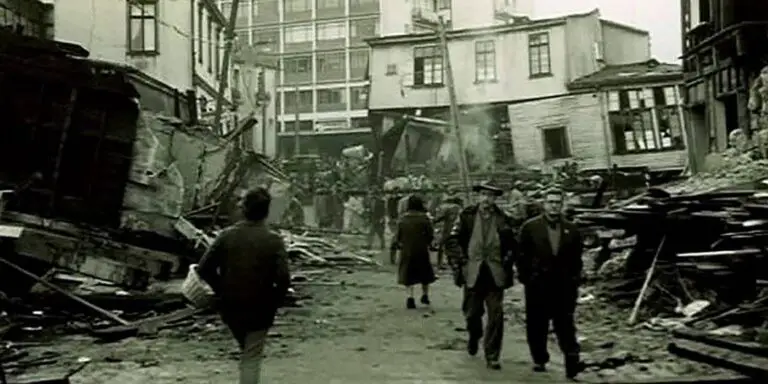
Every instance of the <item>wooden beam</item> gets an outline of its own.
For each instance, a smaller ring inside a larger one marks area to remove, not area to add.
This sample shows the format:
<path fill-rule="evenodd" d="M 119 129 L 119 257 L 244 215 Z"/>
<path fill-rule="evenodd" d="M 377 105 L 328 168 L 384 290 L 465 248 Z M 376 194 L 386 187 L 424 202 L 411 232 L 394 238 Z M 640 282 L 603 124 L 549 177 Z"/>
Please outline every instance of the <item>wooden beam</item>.
<path fill-rule="evenodd" d="M 234 31 L 240 0 L 233 0 L 229 17 L 229 22 L 226 29 L 225 36 L 225 48 L 222 63 L 221 74 L 219 78 L 219 85 L 216 97 L 216 104 L 214 120 L 214 128 L 218 134 L 222 132 L 220 125 L 223 111 L 224 98 L 224 94 L 228 85 L 229 70 L 234 43 L 235 35 Z"/>

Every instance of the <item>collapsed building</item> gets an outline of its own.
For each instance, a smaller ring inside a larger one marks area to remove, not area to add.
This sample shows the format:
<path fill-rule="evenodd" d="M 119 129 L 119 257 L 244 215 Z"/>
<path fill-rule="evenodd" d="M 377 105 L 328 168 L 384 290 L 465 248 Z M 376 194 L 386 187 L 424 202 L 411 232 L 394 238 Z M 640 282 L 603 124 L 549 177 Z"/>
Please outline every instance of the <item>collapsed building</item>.
<path fill-rule="evenodd" d="M 180 120 L 141 111 L 138 92 L 130 82 L 132 68 L 90 59 L 86 50 L 79 46 L 0 31 L 0 110 L 7 119 L 0 134 L 0 191 L 3 224 L 0 229 L 6 251 L 2 256 L 39 275 L 52 268 L 63 268 L 133 289 L 145 288 L 150 280 L 168 277 L 198 256 L 174 228 L 182 215 L 199 207 L 218 207 L 220 202 L 232 202 L 228 198 L 238 186 L 247 186 L 247 174 L 258 171 L 264 159 L 243 148 L 237 136 L 254 125 L 254 119 L 245 119 L 239 128 L 223 137 L 214 135 L 207 127 L 191 125 Z M 25 292 L 30 285 L 18 284 L 16 279 L 3 277 L 0 290 L 9 294 Z M 229 208 L 217 208 L 213 216 L 227 216 Z M 0 276 L 16 272 L 1 268 Z"/>

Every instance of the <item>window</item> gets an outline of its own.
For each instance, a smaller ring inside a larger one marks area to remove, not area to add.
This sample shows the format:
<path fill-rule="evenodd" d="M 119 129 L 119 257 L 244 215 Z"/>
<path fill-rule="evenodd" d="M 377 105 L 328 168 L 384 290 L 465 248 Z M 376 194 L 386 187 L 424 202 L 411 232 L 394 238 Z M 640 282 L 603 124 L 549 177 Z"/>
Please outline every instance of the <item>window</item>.
<path fill-rule="evenodd" d="M 476 81 L 481 82 L 496 80 L 496 65 L 495 46 L 494 41 L 490 40 L 480 41 L 475 43 L 475 59 L 476 63 L 475 67 L 476 75 Z"/>
<path fill-rule="evenodd" d="M 434 0 L 416 0 L 414 6 L 414 8 L 425 10 L 434 11 L 436 10 L 436 1 Z"/>
<path fill-rule="evenodd" d="M 343 79 L 346 75 L 345 70 L 345 56 L 344 52 L 326 52 L 322 53 L 317 53 L 316 58 L 317 80 L 320 81 Z"/>
<path fill-rule="evenodd" d="M 350 20 L 350 37 L 355 38 L 364 38 L 377 36 L 379 27 L 378 23 L 378 19 L 360 19 L 356 20 Z"/>
<path fill-rule="evenodd" d="M 299 26 L 287 27 L 285 30 L 285 44 L 298 43 L 302 43 L 311 42 L 313 38 L 312 33 L 312 25 L 303 25 Z"/>
<path fill-rule="evenodd" d="M 369 54 L 368 50 L 359 50 L 357 51 L 350 51 L 350 66 L 351 70 L 366 70 L 368 67 L 369 58 Z"/>
<path fill-rule="evenodd" d="M 203 64 L 203 43 L 204 39 L 203 16 L 203 4 L 198 2 L 197 17 L 197 32 L 196 36 L 198 40 L 197 45 L 198 49 L 197 56 L 198 63 Z"/>
<path fill-rule="evenodd" d="M 650 110 L 633 111 L 629 110 L 609 113 L 609 119 L 614 139 L 615 149 L 617 154 L 622 154 L 636 152 L 652 151 L 659 148 L 654 132 L 653 122 Z"/>
<path fill-rule="evenodd" d="M 251 1 L 241 1 L 238 6 L 238 11 L 235 24 L 236 28 L 247 28 L 250 23 L 249 16 L 251 12 Z M 230 14 L 225 14 L 225 18 L 229 18 Z"/>
<path fill-rule="evenodd" d="M 291 74 L 307 74 L 311 73 L 312 66 L 311 63 L 311 56 L 302 56 L 300 57 L 292 57 L 284 59 L 284 69 L 286 73 Z"/>
<path fill-rule="evenodd" d="M 332 111 L 342 111 L 347 109 L 346 102 L 346 88 L 342 89 L 323 89 L 317 90 L 317 112 Z"/>
<path fill-rule="evenodd" d="M 368 91 L 367 87 L 350 87 L 350 102 L 352 110 L 356 110 L 367 109 L 367 103 Z"/>
<path fill-rule="evenodd" d="M 312 111 L 313 107 L 313 99 L 311 90 L 306 90 L 298 92 L 298 101 L 297 98 L 297 92 L 293 91 L 286 91 L 284 95 L 284 104 L 286 113 L 294 113 L 297 109 L 302 112 L 307 112 Z"/>
<path fill-rule="evenodd" d="M 414 68 L 413 72 L 414 80 L 414 85 L 443 85 L 443 61 L 442 50 L 436 46 L 427 46 L 425 47 L 416 47 L 414 50 Z"/>
<path fill-rule="evenodd" d="M 150 1 L 144 0 L 130 3 L 129 8 L 129 21 L 128 25 L 129 47 L 129 52 L 134 53 L 153 53 L 157 52 L 157 33 L 158 21 L 157 17 L 158 5 L 156 1 Z"/>
<path fill-rule="evenodd" d="M 389 76 L 392 75 L 397 75 L 397 65 L 395 64 L 388 64 L 386 68 L 386 72 L 385 74 Z"/>
<path fill-rule="evenodd" d="M 451 0 L 435 0 L 436 2 L 436 9 L 440 10 L 445 9 L 451 9 Z"/>
<path fill-rule="evenodd" d="M 285 13 L 300 12 L 306 12 L 311 10 L 311 0 L 285 0 L 284 6 L 285 8 Z"/>
<path fill-rule="evenodd" d="M 684 149 L 682 130 L 678 108 L 678 102 L 674 87 L 658 87 L 652 88 L 625 90 L 608 93 L 609 114 L 609 121 L 614 143 L 614 150 L 616 154 L 638 153 L 672 149 Z"/>
<path fill-rule="evenodd" d="M 321 89 L 317 91 L 317 101 L 318 105 L 338 104 L 345 103 L 344 93 L 344 89 Z"/>
<path fill-rule="evenodd" d="M 212 72 L 213 52 L 213 22 L 211 18 L 207 18 L 207 41 L 206 39 L 207 44 L 207 69 L 209 73 Z"/>
<path fill-rule="evenodd" d="M 253 31 L 252 37 L 253 41 L 252 45 L 257 46 L 263 46 L 271 50 L 276 51 L 279 49 L 279 42 L 280 36 L 279 30 L 257 30 Z"/>
<path fill-rule="evenodd" d="M 552 127 L 542 129 L 542 136 L 545 153 L 545 160 L 551 160 L 569 158 L 570 156 L 570 148 L 568 140 L 566 128 L 564 127 Z"/>
<path fill-rule="evenodd" d="M 328 40 L 345 39 L 346 33 L 346 29 L 345 22 L 333 22 L 331 23 L 318 23 L 317 28 L 317 40 Z"/>
<path fill-rule="evenodd" d="M 531 76 L 551 75 L 550 47 L 549 44 L 549 33 L 544 33 L 529 35 L 529 70 Z"/>
<path fill-rule="evenodd" d="M 343 8 L 344 6 L 342 0 L 317 0 L 317 8 L 320 9 L 330 9 Z"/>

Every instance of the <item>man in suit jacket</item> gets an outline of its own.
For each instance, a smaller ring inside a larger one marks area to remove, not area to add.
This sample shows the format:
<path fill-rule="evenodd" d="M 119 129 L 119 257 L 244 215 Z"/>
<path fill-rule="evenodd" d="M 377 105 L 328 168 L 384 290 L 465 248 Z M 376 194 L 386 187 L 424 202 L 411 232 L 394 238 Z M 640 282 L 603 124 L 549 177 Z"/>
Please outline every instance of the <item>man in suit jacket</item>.
<path fill-rule="evenodd" d="M 277 233 L 270 231 L 264 221 L 268 217 L 271 200 L 270 193 L 263 188 L 257 188 L 246 193 L 240 202 L 244 220 L 224 230 L 215 240 L 200 261 L 198 273 L 213 289 L 219 302 L 219 311 L 223 321 L 230 329 L 242 351 L 240 366 L 240 384 L 256 384 L 260 382 L 261 363 L 268 330 L 273 324 L 277 309 L 281 306 L 290 284 L 287 255 L 283 240 Z"/>
<path fill-rule="evenodd" d="M 495 203 L 496 199 L 503 194 L 502 190 L 486 183 L 472 188 L 481 195 L 481 202 L 463 209 L 455 221 L 445 243 L 446 256 L 453 270 L 455 285 L 465 288 L 462 307 L 466 322 L 469 339 L 467 348 L 470 355 L 475 355 L 478 351 L 478 344 L 481 337 L 484 341 L 484 350 L 487 366 L 491 369 L 497 370 L 501 368 L 499 361 L 502 343 L 504 323 L 503 296 L 504 290 L 512 286 L 513 278 L 514 223 Z M 489 315 L 484 333 L 483 330 L 482 317 L 486 309 Z"/>
<path fill-rule="evenodd" d="M 566 377 L 573 380 L 580 371 L 579 346 L 577 341 L 574 314 L 583 265 L 581 257 L 583 245 L 578 228 L 562 216 L 564 193 L 559 187 L 545 192 L 543 207 L 544 213 L 524 223 L 520 231 L 520 252 L 517 258 L 517 268 L 520 280 L 525 286 L 525 298 L 527 339 L 536 372 L 545 371 L 549 358 L 547 344 L 550 322 L 553 324 L 560 348 L 565 356 Z"/>

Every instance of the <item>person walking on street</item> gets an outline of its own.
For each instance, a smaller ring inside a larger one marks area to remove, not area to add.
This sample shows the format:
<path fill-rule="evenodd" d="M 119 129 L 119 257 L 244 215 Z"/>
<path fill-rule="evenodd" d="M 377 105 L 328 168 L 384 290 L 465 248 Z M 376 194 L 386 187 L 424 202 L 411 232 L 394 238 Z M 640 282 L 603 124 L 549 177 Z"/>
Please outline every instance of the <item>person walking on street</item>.
<path fill-rule="evenodd" d="M 398 249 L 400 253 L 398 272 L 398 282 L 406 287 L 408 295 L 405 306 L 409 309 L 415 309 L 416 305 L 414 297 L 414 285 L 421 285 L 422 289 L 421 303 L 429 306 L 429 286 L 437 279 L 431 264 L 429 248 L 433 239 L 433 227 L 427 215 L 424 202 L 420 197 L 413 195 L 409 197 L 406 212 L 401 218 L 391 246 L 391 258 L 395 260 Z"/>
<path fill-rule="evenodd" d="M 264 221 L 268 217 L 271 197 L 265 188 L 256 188 L 245 193 L 239 204 L 244 220 L 224 230 L 215 240 L 199 262 L 198 271 L 201 278 L 211 286 L 218 300 L 217 308 L 224 322 L 229 328 L 241 349 L 240 372 L 239 384 L 260 384 L 261 368 L 268 329 L 273 325 L 277 309 L 282 305 L 290 285 L 290 277 L 287 253 L 283 240 L 277 233 L 270 231 Z"/>
<path fill-rule="evenodd" d="M 515 242 L 513 221 L 495 203 L 496 199 L 503 194 L 502 190 L 489 184 L 482 184 L 472 188 L 481 195 L 480 203 L 465 208 L 457 217 L 445 243 L 446 255 L 453 271 L 455 285 L 464 288 L 462 308 L 469 336 L 467 350 L 470 355 L 477 355 L 479 340 L 483 338 L 485 358 L 488 368 L 496 370 L 501 369 L 500 360 L 504 324 L 503 291 L 513 285 L 513 270 Z M 482 318 L 486 309 L 488 313 L 487 324 L 483 332 Z"/>
<path fill-rule="evenodd" d="M 548 336 L 551 322 L 558 340 L 558 344 L 565 358 L 566 378 L 574 380 L 581 369 L 574 317 L 583 264 L 581 256 L 583 247 L 579 229 L 572 223 L 562 217 L 564 193 L 560 188 L 547 190 L 544 196 L 544 213 L 524 223 L 520 231 L 520 253 L 517 259 L 517 266 L 519 277 L 525 288 L 526 331 L 529 348 L 534 365 L 534 371 L 544 372 L 550 357 L 547 348 Z"/>
<path fill-rule="evenodd" d="M 461 211 L 463 202 L 460 197 L 453 196 L 445 200 L 438 209 L 437 216 L 434 221 L 435 226 L 436 225 L 440 224 L 440 239 L 437 254 L 437 268 L 441 270 L 444 266 L 444 247 L 442 246 L 446 241 L 454 222 Z"/>
<path fill-rule="evenodd" d="M 367 204 L 369 211 L 369 215 L 370 230 L 368 236 L 368 248 L 373 249 L 374 238 L 378 238 L 380 245 L 380 249 L 383 251 L 386 245 L 385 237 L 386 227 L 386 204 L 381 194 L 381 190 L 375 189 L 369 193 Z"/>

